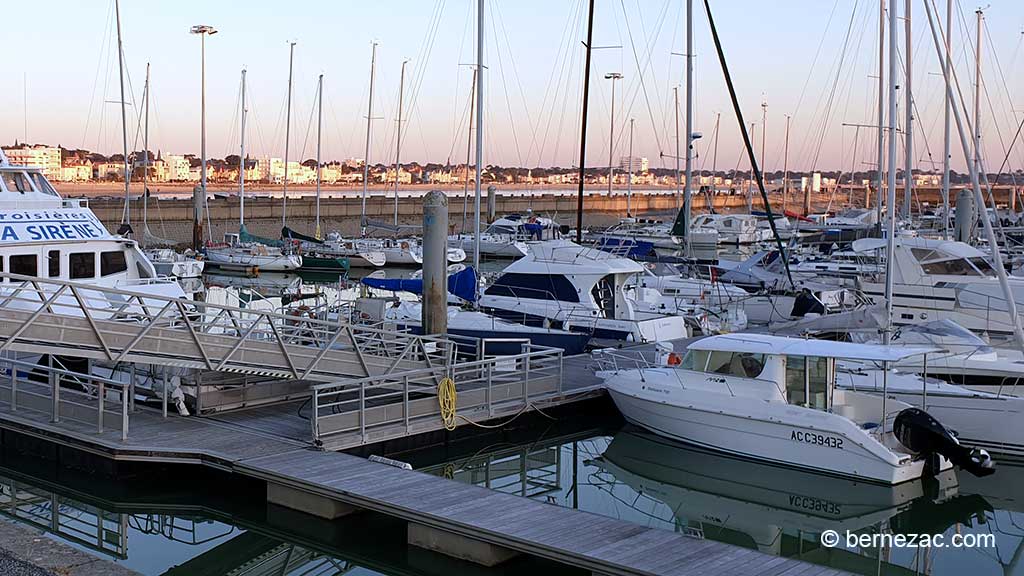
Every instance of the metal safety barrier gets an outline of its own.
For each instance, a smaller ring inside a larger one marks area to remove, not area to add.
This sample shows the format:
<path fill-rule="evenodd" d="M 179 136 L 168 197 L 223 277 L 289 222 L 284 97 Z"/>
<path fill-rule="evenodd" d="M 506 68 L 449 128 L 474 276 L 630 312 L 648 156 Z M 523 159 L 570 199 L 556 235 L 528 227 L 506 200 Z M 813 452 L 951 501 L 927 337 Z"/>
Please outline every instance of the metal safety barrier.
<path fill-rule="evenodd" d="M 362 377 L 443 365 L 455 354 L 455 344 L 447 339 L 378 329 L 301 315 L 207 303 L 162 295 L 158 283 L 143 291 L 130 291 L 81 283 L 0 273 L 0 352 L 65 355 L 96 360 L 114 365 L 125 362 L 318 381 L 335 381 L 340 376 Z"/>
<path fill-rule="evenodd" d="M 372 376 L 313 386 L 311 422 L 313 440 L 318 445 L 332 449 L 359 445 L 439 429 L 445 426 L 438 395 L 438 385 L 446 376 L 454 382 L 457 425 L 523 412 L 537 402 L 562 397 L 562 350 L 521 343 L 521 353 L 494 357 L 481 357 L 475 360 L 428 368 Z M 480 352 L 486 351 L 489 340 L 480 341 Z"/>

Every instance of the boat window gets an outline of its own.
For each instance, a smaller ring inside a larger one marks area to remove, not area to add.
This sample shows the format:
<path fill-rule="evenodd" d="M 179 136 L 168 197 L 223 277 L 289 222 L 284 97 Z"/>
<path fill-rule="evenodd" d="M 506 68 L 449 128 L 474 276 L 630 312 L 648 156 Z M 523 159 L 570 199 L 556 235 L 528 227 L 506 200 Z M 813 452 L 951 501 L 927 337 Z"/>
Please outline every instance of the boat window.
<path fill-rule="evenodd" d="M 576 289 L 570 281 L 562 275 L 554 274 L 536 274 L 506 273 L 485 290 L 485 295 L 496 296 L 506 296 L 542 300 L 554 300 L 566 302 L 579 302 L 579 296 Z"/>
<path fill-rule="evenodd" d="M 987 259 L 980 257 L 974 257 L 968 259 L 970 263 L 974 265 L 978 269 L 982 275 L 989 276 L 994 276 L 994 271 Z"/>
<path fill-rule="evenodd" d="M 925 272 L 931 274 L 963 276 L 979 276 L 982 274 L 975 269 L 967 259 L 958 258 L 954 259 L 923 263 L 922 267 Z"/>
<path fill-rule="evenodd" d="M 52 196 L 58 196 L 57 192 L 52 187 L 45 178 L 42 173 L 34 172 L 29 174 L 34 183 L 37 190 L 44 194 Z"/>
<path fill-rule="evenodd" d="M 69 275 L 70 279 L 86 279 L 95 277 L 95 254 L 92 252 L 86 252 L 84 253 L 75 253 L 69 254 Z"/>
<path fill-rule="evenodd" d="M 53 278 L 60 277 L 61 273 L 60 250 L 52 250 L 48 252 L 48 277 Z"/>
<path fill-rule="evenodd" d="M 820 357 L 786 356 L 786 383 L 787 399 L 790 404 L 807 406 L 815 409 L 826 410 L 828 406 L 828 394 L 829 366 L 827 358 Z M 807 387 L 810 392 L 810 402 L 806 398 Z M 807 379 L 809 375 L 809 383 Z"/>
<path fill-rule="evenodd" d="M 12 255 L 9 259 L 10 273 L 28 276 L 37 276 L 37 262 L 38 258 L 36 254 L 26 254 L 22 255 Z"/>
<path fill-rule="evenodd" d="M 713 351 L 710 355 L 706 371 L 721 374 L 747 378 L 755 378 L 763 372 L 765 358 L 763 354 L 757 354 L 741 352 Z"/>
<path fill-rule="evenodd" d="M 701 371 L 705 371 L 705 368 L 708 364 L 708 359 L 711 352 L 700 350 L 687 350 L 680 363 L 679 368 L 688 370 Z"/>
<path fill-rule="evenodd" d="M 136 260 L 136 265 L 137 271 L 139 278 L 144 279 L 148 279 L 153 277 L 148 267 L 144 265 L 140 260 Z"/>
<path fill-rule="evenodd" d="M 8 191 L 13 192 L 19 192 L 23 193 L 32 191 L 30 185 L 25 177 L 23 172 L 15 171 L 1 171 L 3 181 Z"/>
<path fill-rule="evenodd" d="M 128 269 L 124 251 L 119 250 L 117 251 L 109 251 L 101 253 L 100 265 L 101 269 L 101 276 L 107 276 L 113 274 L 124 272 Z"/>

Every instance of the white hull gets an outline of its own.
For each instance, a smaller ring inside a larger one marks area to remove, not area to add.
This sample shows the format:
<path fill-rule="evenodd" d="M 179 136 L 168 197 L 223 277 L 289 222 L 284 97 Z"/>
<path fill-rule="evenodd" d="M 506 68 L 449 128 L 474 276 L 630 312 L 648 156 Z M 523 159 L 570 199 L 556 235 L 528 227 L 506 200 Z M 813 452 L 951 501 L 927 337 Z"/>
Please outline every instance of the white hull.
<path fill-rule="evenodd" d="M 507 258 L 520 258 L 528 254 L 528 248 L 525 243 L 509 238 L 493 238 L 489 235 L 481 234 L 480 247 L 480 254 L 484 256 Z M 473 254 L 475 243 L 472 235 L 449 236 L 449 247 L 461 248 L 466 254 Z"/>
<path fill-rule="evenodd" d="M 284 254 L 259 254 L 233 248 L 226 248 L 222 249 L 208 249 L 207 254 L 207 260 L 210 264 L 227 268 L 247 268 L 251 267 L 266 271 L 287 271 L 296 270 L 302 266 L 301 256 Z"/>
<path fill-rule="evenodd" d="M 767 402 L 759 398 L 731 396 L 725 393 L 655 384 L 658 373 L 663 373 L 660 382 L 670 378 L 672 369 L 644 369 L 646 382 L 640 381 L 639 372 L 635 370 L 603 374 L 611 396 L 625 418 L 635 424 L 672 439 L 734 455 L 830 474 L 886 484 L 897 484 L 919 478 L 924 470 L 924 460 L 911 460 L 909 455 L 894 452 L 882 444 L 871 434 L 841 415 L 785 404 Z M 899 404 L 890 403 L 889 409 L 900 410 Z M 718 389 L 725 389 L 714 375 Z M 694 373 L 701 380 L 709 375 Z"/>

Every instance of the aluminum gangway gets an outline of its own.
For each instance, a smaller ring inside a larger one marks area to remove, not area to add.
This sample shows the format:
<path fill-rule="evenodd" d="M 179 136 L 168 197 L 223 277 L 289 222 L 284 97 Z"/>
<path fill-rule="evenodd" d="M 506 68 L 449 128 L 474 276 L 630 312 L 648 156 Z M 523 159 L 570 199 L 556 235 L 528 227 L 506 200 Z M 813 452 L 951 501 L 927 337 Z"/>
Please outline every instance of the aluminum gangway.
<path fill-rule="evenodd" d="M 332 383 L 343 377 L 361 378 L 446 365 L 455 354 L 456 344 L 445 338 L 431 337 L 350 324 L 346 322 L 262 309 L 236 307 L 164 296 L 140 283 L 136 290 L 101 287 L 84 283 L 0 273 L 0 353 L 45 354 L 81 358 L 109 364 L 134 363 Z"/>

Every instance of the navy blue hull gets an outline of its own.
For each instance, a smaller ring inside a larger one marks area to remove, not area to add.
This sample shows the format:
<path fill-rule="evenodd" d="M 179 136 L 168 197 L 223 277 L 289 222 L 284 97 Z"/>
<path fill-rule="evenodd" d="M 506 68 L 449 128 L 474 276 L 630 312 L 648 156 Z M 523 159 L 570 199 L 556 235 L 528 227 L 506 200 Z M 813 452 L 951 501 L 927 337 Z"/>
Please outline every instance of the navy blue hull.
<path fill-rule="evenodd" d="M 587 344 L 592 336 L 588 333 L 541 332 L 529 333 L 513 331 L 475 330 L 449 328 L 448 335 L 479 339 L 515 339 L 520 341 L 525 338 L 529 339 L 531 344 L 545 347 L 560 348 L 566 356 L 584 353 Z M 510 355 L 522 353 L 521 342 L 494 342 L 487 345 L 486 354 L 491 355 Z M 416 334 L 422 334 L 421 325 L 399 325 L 399 329 L 407 329 Z M 476 350 L 468 344 L 464 345 L 459 343 L 460 352 L 472 353 Z"/>

